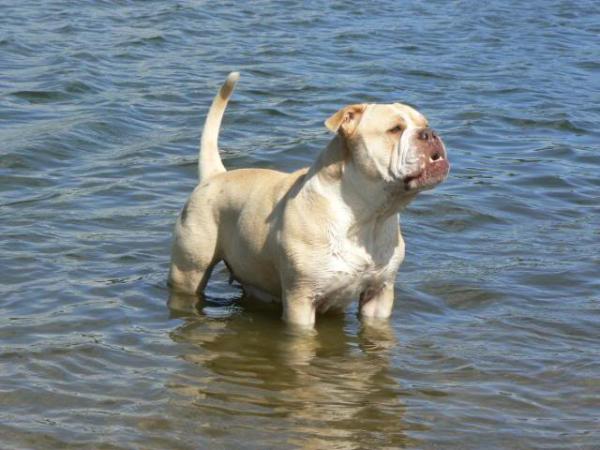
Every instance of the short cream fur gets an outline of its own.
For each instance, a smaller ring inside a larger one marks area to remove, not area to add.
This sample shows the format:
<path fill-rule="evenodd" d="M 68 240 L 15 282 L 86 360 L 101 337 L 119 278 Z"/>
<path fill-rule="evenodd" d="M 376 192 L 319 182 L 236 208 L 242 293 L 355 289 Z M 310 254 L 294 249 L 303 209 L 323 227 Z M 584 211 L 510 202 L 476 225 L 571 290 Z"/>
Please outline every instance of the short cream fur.
<path fill-rule="evenodd" d="M 300 326 L 313 327 L 316 313 L 344 309 L 352 300 L 358 300 L 360 316 L 386 320 L 392 313 L 396 273 L 404 257 L 404 242 L 401 235 L 398 214 L 421 190 L 434 187 L 447 177 L 449 165 L 443 142 L 429 126 L 425 117 L 413 108 L 399 103 L 350 105 L 339 110 L 324 123 L 336 134 L 310 167 L 291 173 L 262 169 L 242 169 L 226 171 L 219 155 L 218 134 L 224 112 L 239 76 L 235 71 L 230 74 L 213 101 L 203 130 L 199 159 L 199 184 L 192 193 L 178 218 L 175 226 L 169 284 L 174 292 L 188 294 L 185 301 L 192 307 L 204 289 L 215 264 L 224 261 L 234 277 L 251 297 L 283 303 L 283 320 Z"/>

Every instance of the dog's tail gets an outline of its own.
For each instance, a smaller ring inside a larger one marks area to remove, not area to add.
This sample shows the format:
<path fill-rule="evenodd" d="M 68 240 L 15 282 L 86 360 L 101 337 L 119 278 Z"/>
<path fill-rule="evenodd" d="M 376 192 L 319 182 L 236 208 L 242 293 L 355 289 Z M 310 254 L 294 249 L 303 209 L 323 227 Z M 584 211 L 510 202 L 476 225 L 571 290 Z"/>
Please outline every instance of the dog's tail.
<path fill-rule="evenodd" d="M 199 175 L 199 182 L 212 176 L 226 171 L 219 154 L 218 143 L 218 137 L 223 115 L 230 97 L 239 78 L 239 72 L 231 72 L 213 100 L 207 116 L 202 134 L 199 155 L 198 167 Z"/>

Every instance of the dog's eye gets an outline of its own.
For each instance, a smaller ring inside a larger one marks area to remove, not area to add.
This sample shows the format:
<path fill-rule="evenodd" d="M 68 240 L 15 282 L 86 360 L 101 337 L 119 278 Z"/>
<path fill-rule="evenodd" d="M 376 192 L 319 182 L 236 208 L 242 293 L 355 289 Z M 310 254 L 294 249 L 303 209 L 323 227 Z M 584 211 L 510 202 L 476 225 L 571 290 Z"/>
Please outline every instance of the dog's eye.
<path fill-rule="evenodd" d="M 395 134 L 401 133 L 403 130 L 402 126 L 400 125 L 398 125 L 388 130 L 388 132 Z"/>

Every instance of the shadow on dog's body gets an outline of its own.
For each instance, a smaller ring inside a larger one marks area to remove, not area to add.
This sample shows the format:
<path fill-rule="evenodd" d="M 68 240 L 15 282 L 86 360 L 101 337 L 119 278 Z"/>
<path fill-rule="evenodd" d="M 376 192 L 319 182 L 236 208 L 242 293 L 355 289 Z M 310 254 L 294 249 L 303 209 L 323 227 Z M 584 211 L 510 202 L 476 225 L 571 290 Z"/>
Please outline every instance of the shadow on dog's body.
<path fill-rule="evenodd" d="M 239 75 L 232 73 L 211 105 L 203 133 L 199 161 L 200 182 L 191 195 L 176 223 L 169 283 L 174 290 L 199 295 L 205 287 L 213 266 L 222 260 L 249 295 L 263 299 L 283 302 L 283 319 L 291 323 L 313 326 L 316 312 L 343 309 L 351 300 L 360 299 L 360 312 L 363 317 L 388 318 L 392 311 L 394 278 L 404 256 L 404 244 L 400 231 L 397 213 L 412 200 L 418 191 L 435 185 L 445 178 L 449 169 L 444 146 L 420 113 L 404 105 L 352 105 L 337 112 L 326 123 L 329 129 L 338 133 L 312 166 L 290 174 L 266 169 L 238 169 L 227 173 L 219 157 L 217 141 L 222 116 Z"/>

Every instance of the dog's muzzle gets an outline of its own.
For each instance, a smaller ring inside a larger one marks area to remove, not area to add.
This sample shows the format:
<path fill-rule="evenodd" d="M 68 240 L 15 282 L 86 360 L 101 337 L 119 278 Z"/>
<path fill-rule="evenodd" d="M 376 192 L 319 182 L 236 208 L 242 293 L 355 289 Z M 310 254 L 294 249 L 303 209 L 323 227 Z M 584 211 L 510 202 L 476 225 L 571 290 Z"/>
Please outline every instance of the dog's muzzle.
<path fill-rule="evenodd" d="M 440 137 L 430 128 L 428 127 L 418 131 L 415 137 L 415 143 L 421 162 L 419 170 L 413 174 L 409 175 L 404 178 L 404 183 L 406 190 L 425 189 L 431 188 L 445 180 L 449 172 L 450 166 L 447 157 L 447 153 L 444 145 Z"/>

